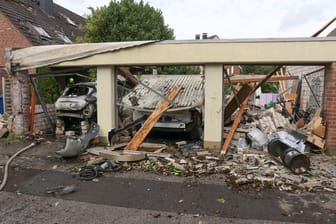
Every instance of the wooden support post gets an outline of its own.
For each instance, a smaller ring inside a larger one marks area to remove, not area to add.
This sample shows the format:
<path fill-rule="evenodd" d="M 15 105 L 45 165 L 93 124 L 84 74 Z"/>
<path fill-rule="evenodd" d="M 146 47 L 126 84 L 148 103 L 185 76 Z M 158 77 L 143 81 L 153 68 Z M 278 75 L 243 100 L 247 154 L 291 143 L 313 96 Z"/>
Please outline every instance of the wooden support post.
<path fill-rule="evenodd" d="M 125 150 L 137 150 L 138 148 L 145 139 L 155 124 L 165 111 L 169 109 L 171 105 L 168 101 L 164 100 L 158 104 L 156 108 L 144 123 L 143 125 L 134 136 L 129 143 L 125 148 Z M 177 95 L 181 89 L 180 87 L 176 86 L 174 86 L 170 91 L 167 96 L 168 99 L 172 101 Z"/>
<path fill-rule="evenodd" d="M 222 148 L 221 150 L 221 154 L 226 154 L 230 143 L 235 132 L 240 122 L 240 120 L 246 108 L 247 103 L 247 99 L 246 99 L 241 106 L 235 118 L 232 126 L 226 138 Z"/>

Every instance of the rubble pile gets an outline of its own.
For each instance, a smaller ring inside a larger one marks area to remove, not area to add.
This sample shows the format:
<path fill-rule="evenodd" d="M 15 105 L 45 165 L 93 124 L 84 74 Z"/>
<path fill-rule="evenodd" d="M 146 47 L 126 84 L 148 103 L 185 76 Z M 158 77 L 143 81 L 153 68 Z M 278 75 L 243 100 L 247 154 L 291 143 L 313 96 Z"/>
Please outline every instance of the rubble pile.
<path fill-rule="evenodd" d="M 294 174 L 280 163 L 276 162 L 272 158 L 267 152 L 253 149 L 248 149 L 234 153 L 224 155 L 217 152 L 211 152 L 201 149 L 198 143 L 190 143 L 171 150 L 167 149 L 158 155 L 154 153 L 148 154 L 145 160 L 133 162 L 121 162 L 122 171 L 139 170 L 147 172 L 152 172 L 162 175 L 190 176 L 199 177 L 215 174 L 222 175 L 228 187 L 236 190 L 251 189 L 261 190 L 269 188 L 277 188 L 282 191 L 289 191 L 294 192 L 309 191 L 313 192 L 320 191 L 336 191 L 336 165 L 332 162 L 331 158 L 328 158 L 324 155 L 314 155 L 310 168 L 307 172 L 299 175 Z"/>
<path fill-rule="evenodd" d="M 336 165 L 332 163 L 333 157 L 329 157 L 324 154 L 312 154 L 306 146 L 306 137 L 312 132 L 312 128 L 297 129 L 296 125 L 292 124 L 289 117 L 284 117 L 279 109 L 270 108 L 266 110 L 250 110 L 246 111 L 234 133 L 227 153 L 208 151 L 202 148 L 202 142 L 196 142 L 178 141 L 158 151 L 145 152 L 140 148 L 129 155 L 145 154 L 140 161 L 121 161 L 123 171 L 127 171 L 135 169 L 166 175 L 189 176 L 200 177 L 215 174 L 222 175 L 228 187 L 236 189 L 253 189 L 260 190 L 268 188 L 277 188 L 282 191 L 300 192 L 305 191 L 336 191 Z M 129 150 L 122 150 L 115 155 L 116 151 L 111 151 L 105 159 L 117 158 L 124 153 L 130 153 Z M 224 132 L 225 139 L 231 127 L 225 126 Z M 105 147 L 100 155 L 104 155 L 107 151 Z"/>
<path fill-rule="evenodd" d="M 295 175 L 288 169 L 281 164 L 274 161 L 267 152 L 249 149 L 242 153 L 229 154 L 224 156 L 220 154 L 203 150 L 194 145 L 196 149 L 188 149 L 184 147 L 179 148 L 174 151 L 169 153 L 170 157 L 164 157 L 148 156 L 148 160 L 143 160 L 139 162 L 124 162 L 123 169 L 128 171 L 134 169 L 147 171 L 165 175 L 190 176 L 200 177 L 215 174 L 219 174 L 224 175 L 224 180 L 230 188 L 241 189 L 252 189 L 261 190 L 267 188 L 277 188 L 282 191 L 309 191 L 313 192 L 320 191 L 336 191 L 336 165 L 331 163 L 332 159 L 328 159 L 323 155 L 315 155 L 309 171 L 300 175 Z"/>

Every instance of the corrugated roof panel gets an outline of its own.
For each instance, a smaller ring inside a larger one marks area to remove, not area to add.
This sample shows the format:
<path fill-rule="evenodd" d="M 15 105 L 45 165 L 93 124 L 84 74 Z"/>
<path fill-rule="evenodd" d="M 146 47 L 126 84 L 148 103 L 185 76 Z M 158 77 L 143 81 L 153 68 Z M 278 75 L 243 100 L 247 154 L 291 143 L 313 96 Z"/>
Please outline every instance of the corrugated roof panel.
<path fill-rule="evenodd" d="M 199 75 L 161 75 L 148 77 L 142 80 L 142 83 L 153 89 L 163 95 L 166 96 L 171 89 L 175 86 L 181 87 L 181 90 L 173 101 L 173 107 L 169 110 L 176 110 L 196 107 L 202 105 L 204 100 L 204 80 L 203 76 Z M 161 96 L 139 84 L 127 95 L 122 99 L 122 104 L 126 107 L 130 107 L 137 110 L 153 110 L 159 102 L 163 100 Z M 131 100 L 129 99 L 133 99 L 136 98 L 138 105 L 132 105 Z"/>
<path fill-rule="evenodd" d="M 95 43 L 89 43 L 66 45 L 55 45 L 37 46 L 20 49 L 15 50 L 11 51 L 10 59 L 12 64 L 16 65 L 15 70 L 22 70 L 34 68 L 47 66 L 70 60 L 74 60 L 90 56 L 101 53 L 116 51 L 121 49 L 130 48 L 138 46 L 155 42 L 156 41 L 131 41 L 129 42 L 117 42 Z"/>

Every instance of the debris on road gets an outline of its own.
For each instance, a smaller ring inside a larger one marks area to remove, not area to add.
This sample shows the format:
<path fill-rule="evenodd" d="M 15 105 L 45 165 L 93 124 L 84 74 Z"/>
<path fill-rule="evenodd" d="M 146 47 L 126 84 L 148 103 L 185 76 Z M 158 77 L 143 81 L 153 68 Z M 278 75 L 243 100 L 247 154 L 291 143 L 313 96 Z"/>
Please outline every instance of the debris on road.
<path fill-rule="evenodd" d="M 86 150 L 92 140 L 98 137 L 99 133 L 99 127 L 96 123 L 92 123 L 90 128 L 86 134 L 82 135 L 79 137 L 67 137 L 66 142 L 66 144 L 64 148 L 55 153 L 65 158 L 70 157 L 80 156 L 79 155 Z"/>
<path fill-rule="evenodd" d="M 63 195 L 75 192 L 76 190 L 76 186 L 74 185 L 69 185 L 65 186 L 62 185 L 52 188 L 47 189 L 46 193 L 49 194 L 59 195 Z"/>

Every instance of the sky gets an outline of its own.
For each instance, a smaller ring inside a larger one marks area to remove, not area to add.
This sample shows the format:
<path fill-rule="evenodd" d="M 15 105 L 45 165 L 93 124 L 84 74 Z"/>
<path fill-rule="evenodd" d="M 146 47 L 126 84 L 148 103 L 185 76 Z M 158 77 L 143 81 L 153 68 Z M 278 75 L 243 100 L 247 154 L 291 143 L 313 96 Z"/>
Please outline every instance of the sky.
<path fill-rule="evenodd" d="M 208 35 L 217 35 L 222 39 L 249 38 L 266 38 L 289 37 L 309 37 L 323 26 L 334 17 L 336 16 L 336 4 L 335 0 L 143 0 L 157 9 L 161 10 L 166 24 L 173 29 L 177 40 L 190 39 L 194 39 L 196 34 L 208 33 Z M 88 15 L 90 12 L 87 7 L 97 8 L 108 4 L 111 0 L 54 0 L 54 2 L 81 15 Z M 321 35 L 324 36 L 330 31 L 336 27 L 336 22 Z"/>

